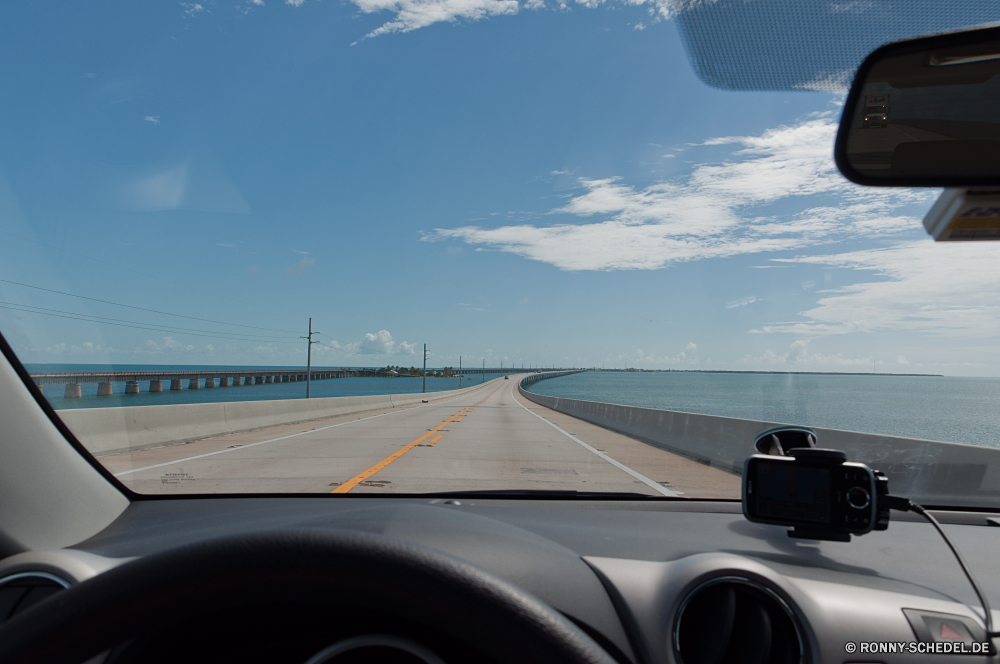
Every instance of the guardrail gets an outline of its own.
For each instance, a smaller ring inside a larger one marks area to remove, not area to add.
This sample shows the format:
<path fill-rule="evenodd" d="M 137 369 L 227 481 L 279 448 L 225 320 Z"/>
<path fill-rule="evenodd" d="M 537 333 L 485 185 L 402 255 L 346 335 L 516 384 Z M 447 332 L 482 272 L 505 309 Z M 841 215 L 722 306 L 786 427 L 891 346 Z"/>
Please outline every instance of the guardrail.
<path fill-rule="evenodd" d="M 865 463 L 888 474 L 891 492 L 931 505 L 949 505 L 1000 506 L 1000 449 L 960 444 L 811 427 L 817 432 L 819 446 L 845 451 L 851 460 Z M 540 378 L 522 380 L 518 387 L 523 397 L 541 405 L 666 450 L 736 474 L 741 474 L 745 458 L 756 452 L 753 443 L 757 435 L 785 423 L 766 422 L 552 397 L 526 391 L 523 387 L 543 378 L 553 377 L 542 374 Z"/>
<path fill-rule="evenodd" d="M 58 415 L 85 447 L 96 456 L 101 456 L 189 442 L 201 439 L 281 425 L 293 424 L 342 415 L 442 400 L 482 389 L 498 379 L 457 390 L 423 393 L 299 399 L 161 405 L 59 410 Z"/>

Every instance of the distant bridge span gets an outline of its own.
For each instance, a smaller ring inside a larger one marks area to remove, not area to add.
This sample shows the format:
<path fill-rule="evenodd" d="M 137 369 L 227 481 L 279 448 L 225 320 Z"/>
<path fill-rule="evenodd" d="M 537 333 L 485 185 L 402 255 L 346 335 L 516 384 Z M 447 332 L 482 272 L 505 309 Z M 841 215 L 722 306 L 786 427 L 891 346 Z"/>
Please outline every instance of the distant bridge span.
<path fill-rule="evenodd" d="M 82 394 L 81 383 L 98 383 L 97 396 L 111 396 L 114 392 L 114 383 L 125 384 L 124 394 L 140 394 L 140 382 L 148 382 L 148 392 L 164 392 L 164 382 L 169 382 L 169 390 L 198 389 L 306 381 L 308 372 L 303 369 L 283 370 L 266 368 L 237 368 L 222 370 L 188 371 L 85 372 L 35 373 L 29 375 L 41 390 L 44 385 L 65 384 L 64 398 L 80 398 Z M 319 380 L 353 377 L 397 377 L 397 375 L 378 369 L 356 368 L 316 369 L 311 371 L 311 380 Z M 492 368 L 462 369 L 461 376 L 488 374 L 509 374 L 516 370 L 512 367 Z M 401 378 L 421 376 L 409 374 L 398 374 Z M 428 371 L 440 371 L 443 369 L 428 369 Z"/>

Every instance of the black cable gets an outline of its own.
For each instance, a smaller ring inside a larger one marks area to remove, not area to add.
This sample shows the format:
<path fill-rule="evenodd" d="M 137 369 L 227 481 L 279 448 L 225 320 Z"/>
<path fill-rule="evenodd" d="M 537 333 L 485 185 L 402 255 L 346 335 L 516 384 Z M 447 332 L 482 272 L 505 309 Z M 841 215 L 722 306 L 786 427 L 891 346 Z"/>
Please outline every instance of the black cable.
<path fill-rule="evenodd" d="M 179 282 L 175 282 L 168 279 L 103 260 L 57 246 L 52 245 L 33 239 L 17 235 L 5 230 L 0 230 L 0 233 L 28 242 L 66 253 L 81 258 L 129 272 L 177 286 L 188 288 L 194 291 L 233 302 L 237 302 L 249 306 L 255 306 L 250 303 L 241 301 L 231 297 L 222 295 L 198 288 Z"/>
<path fill-rule="evenodd" d="M 83 299 L 107 304 L 165 315 L 178 317 L 218 324 L 242 327 L 272 331 L 299 333 L 299 330 L 290 330 L 244 325 L 189 316 L 156 310 L 118 303 L 69 293 L 52 289 L 44 288 L 10 280 L 0 279 L 0 282 L 13 284 L 29 288 Z"/>
<path fill-rule="evenodd" d="M 211 334 L 204 334 L 188 332 L 177 332 L 166 329 L 137 325 L 129 325 L 121 323 L 101 322 L 104 325 L 109 325 L 162 332 L 169 332 L 173 334 L 185 334 L 187 335 L 239 341 L 256 341 L 260 343 L 289 344 L 300 342 L 282 341 L 267 341 L 237 338 Z M 55 317 L 77 320 L 81 320 L 87 322 L 98 322 L 91 319 L 83 318 L 76 316 L 51 313 L 40 311 L 32 311 L 24 309 L 18 309 L 10 306 L 0 305 L 0 309 L 5 309 Z"/>
<path fill-rule="evenodd" d="M 947 535 L 935 517 L 921 506 L 905 498 L 890 496 L 885 496 L 891 509 L 895 509 L 903 511 L 913 511 L 919 514 L 929 521 L 937 530 L 954 555 L 964 573 L 974 590 L 983 608 L 985 617 L 986 637 L 989 641 L 992 650 L 992 639 L 1000 636 L 1000 632 L 993 631 L 991 610 L 986 597 L 960 552 Z"/>
<path fill-rule="evenodd" d="M 124 323 L 159 328 L 165 328 L 159 331 L 169 331 L 217 334 L 226 334 L 221 332 L 180 327 L 105 317 L 53 309 L 3 301 L 0 301 L 0 308 L 10 308 L 14 310 L 36 313 L 51 312 L 81 317 L 80 320 L 93 319 L 93 322 L 101 323 L 108 322 Z M 239 337 L 249 341 L 268 341 L 289 339 L 294 337 L 279 337 L 272 335 L 255 335 L 232 332 Z"/>

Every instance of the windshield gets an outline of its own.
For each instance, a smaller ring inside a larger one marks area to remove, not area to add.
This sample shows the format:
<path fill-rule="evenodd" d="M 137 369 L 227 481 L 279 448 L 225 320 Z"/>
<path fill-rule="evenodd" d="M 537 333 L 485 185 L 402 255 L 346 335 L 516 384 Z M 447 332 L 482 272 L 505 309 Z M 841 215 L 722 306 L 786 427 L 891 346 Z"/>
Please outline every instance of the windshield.
<path fill-rule="evenodd" d="M 849 76 L 802 84 L 817 72 L 794 71 L 794 90 L 728 91 L 702 82 L 710 57 L 683 20 L 699 3 L 481 1 L 388 3 L 243 0 L 233 3 L 16 4 L 2 9 L 0 90 L 0 331 L 47 401 L 84 447 L 123 484 L 138 493 L 429 493 L 536 490 L 675 498 L 739 499 L 741 463 L 762 431 L 788 423 L 814 428 L 820 446 L 852 450 L 933 505 L 994 505 L 1000 489 L 981 456 L 1000 442 L 999 271 L 994 244 L 934 244 L 920 223 L 940 191 L 856 187 L 836 172 L 831 151 Z"/>

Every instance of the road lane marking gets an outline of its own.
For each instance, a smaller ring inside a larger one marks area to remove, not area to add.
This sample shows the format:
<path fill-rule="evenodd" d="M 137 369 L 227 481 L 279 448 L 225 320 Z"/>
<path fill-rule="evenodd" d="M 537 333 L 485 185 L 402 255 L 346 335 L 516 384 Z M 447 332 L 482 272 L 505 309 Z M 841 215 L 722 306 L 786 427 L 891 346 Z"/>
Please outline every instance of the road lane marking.
<path fill-rule="evenodd" d="M 563 434 L 589 451 L 593 453 L 647 485 L 661 494 L 668 497 L 682 497 L 677 493 L 672 491 L 619 462 L 614 459 L 603 452 L 587 444 L 572 434 L 568 433 L 557 425 L 531 410 L 522 404 L 513 394 L 513 385 L 511 388 L 511 396 L 514 401 L 528 412 L 545 422 Z"/>
<path fill-rule="evenodd" d="M 439 435 L 432 439 L 429 444 L 432 445 L 434 444 L 443 438 L 443 434 L 439 434 Z"/>
<path fill-rule="evenodd" d="M 233 451 L 242 450 L 256 446 L 279 441 L 332 428 L 343 426 L 384 416 L 408 411 L 414 408 L 400 408 L 385 413 L 353 420 L 277 438 L 250 444 L 245 444 L 238 447 L 225 449 L 172 461 L 116 473 L 112 476 L 118 477 L 134 473 L 176 464 Z M 461 398 L 467 395 L 460 395 L 452 398 L 438 401 L 435 405 Z M 220 438 L 225 436 L 220 436 L 200 440 L 211 440 Z M 275 425 L 279 427 L 288 425 Z M 423 407 L 422 404 L 415 407 Z"/>
<path fill-rule="evenodd" d="M 388 457 L 340 486 L 331 493 L 347 493 L 361 482 L 376 474 L 383 469 L 402 456 L 411 449 L 421 443 L 442 427 L 454 420 L 455 414 L 447 420 L 419 438 Z"/>
<path fill-rule="evenodd" d="M 333 494 L 347 493 L 360 483 L 373 476 L 428 438 L 468 409 L 463 409 L 442 423 L 419 438 L 373 466 L 344 483 L 332 492 Z M 474 406 L 479 406 L 499 390 L 502 386 L 497 388 Z"/>

